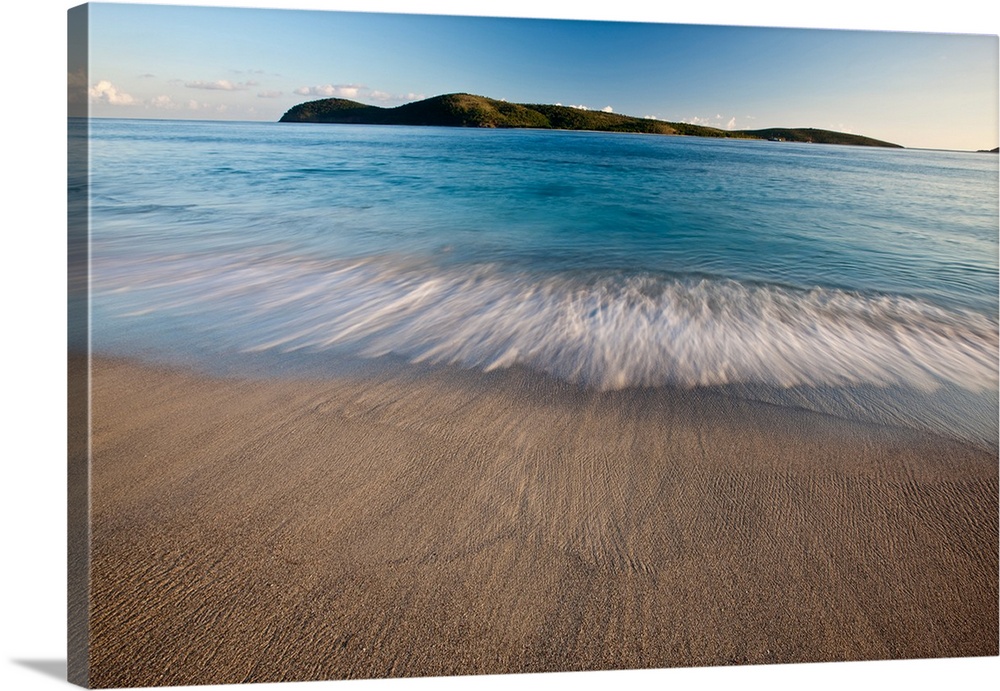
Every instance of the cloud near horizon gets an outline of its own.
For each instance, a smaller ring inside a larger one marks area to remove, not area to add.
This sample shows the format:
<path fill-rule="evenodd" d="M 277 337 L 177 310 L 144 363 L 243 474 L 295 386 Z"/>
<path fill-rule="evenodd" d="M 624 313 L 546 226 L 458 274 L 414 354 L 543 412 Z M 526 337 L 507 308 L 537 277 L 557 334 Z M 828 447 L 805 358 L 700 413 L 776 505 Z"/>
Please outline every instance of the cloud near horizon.
<path fill-rule="evenodd" d="M 179 103 L 173 100 L 170 96 L 164 95 L 160 95 L 146 100 L 145 106 L 163 110 L 198 110 L 208 108 L 207 104 L 201 103 L 193 99 L 189 100 L 185 103 Z"/>
<path fill-rule="evenodd" d="M 361 85 L 352 84 L 342 85 L 327 84 L 319 86 L 305 86 L 295 89 L 293 93 L 302 96 L 315 96 L 327 98 L 363 99 L 369 101 L 404 103 L 427 98 L 422 94 L 411 92 L 404 94 L 393 94 Z"/>
<path fill-rule="evenodd" d="M 180 107 L 175 104 L 169 96 L 164 95 L 160 95 L 149 100 L 148 104 L 154 108 L 165 109 L 174 109 Z"/>
<path fill-rule="evenodd" d="M 737 120 L 735 116 L 731 116 L 728 120 L 724 122 L 724 116 L 718 113 L 714 117 L 702 118 L 697 116 L 680 121 L 689 124 L 728 130 L 733 130 L 737 128 Z"/>
<path fill-rule="evenodd" d="M 356 85 L 336 85 L 329 84 L 321 86 L 301 87 L 293 92 L 299 95 L 308 95 L 329 97 L 352 98 L 356 98 L 359 94 L 361 90 L 367 90 L 367 87 Z"/>
<path fill-rule="evenodd" d="M 225 104 L 213 104 L 191 99 L 184 102 L 178 102 L 173 100 L 170 96 L 164 95 L 159 95 L 145 101 L 143 104 L 146 108 L 152 108 L 160 110 L 179 111 L 195 111 L 225 113 L 231 109 Z M 248 112 L 254 112 L 251 108 Z M 237 107 L 237 111 L 242 110 Z"/>
<path fill-rule="evenodd" d="M 100 80 L 88 90 L 89 95 L 92 101 L 103 102 L 112 105 L 132 105 L 136 104 L 136 100 L 129 94 L 119 90 L 109 80 Z"/>
<path fill-rule="evenodd" d="M 567 107 L 587 111 L 591 110 L 591 108 L 585 105 L 579 104 L 569 104 L 564 107 Z M 612 106 L 608 105 L 600 109 L 600 112 L 611 113 L 615 112 Z M 558 102 L 553 105 L 559 106 L 563 106 L 562 102 Z"/>
<path fill-rule="evenodd" d="M 184 82 L 184 87 L 198 89 L 231 91 L 246 90 L 254 86 L 258 86 L 258 82 L 252 81 L 234 83 L 227 80 L 217 80 L 212 82 L 200 81 Z"/>
<path fill-rule="evenodd" d="M 367 96 L 370 100 L 398 102 L 400 103 L 421 100 L 427 97 L 423 94 L 410 92 L 406 94 L 390 94 L 386 92 L 376 90 L 372 90 Z"/>

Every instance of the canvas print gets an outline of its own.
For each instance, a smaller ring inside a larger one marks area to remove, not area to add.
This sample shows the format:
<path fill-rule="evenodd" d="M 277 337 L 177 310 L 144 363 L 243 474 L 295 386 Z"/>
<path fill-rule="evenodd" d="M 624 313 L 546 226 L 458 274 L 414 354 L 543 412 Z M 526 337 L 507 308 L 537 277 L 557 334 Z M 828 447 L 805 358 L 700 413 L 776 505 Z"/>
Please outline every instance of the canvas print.
<path fill-rule="evenodd" d="M 998 36 L 93 3 L 69 11 L 69 677 L 98 688 L 988 656 L 998 655 Z"/>

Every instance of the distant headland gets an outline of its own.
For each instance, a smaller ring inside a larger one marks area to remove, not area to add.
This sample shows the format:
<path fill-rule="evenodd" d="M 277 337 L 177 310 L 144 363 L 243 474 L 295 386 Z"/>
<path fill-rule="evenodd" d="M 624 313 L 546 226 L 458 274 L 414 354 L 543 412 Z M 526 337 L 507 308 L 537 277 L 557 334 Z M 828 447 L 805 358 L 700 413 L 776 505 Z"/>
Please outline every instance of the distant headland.
<path fill-rule="evenodd" d="M 280 118 L 281 122 L 430 126 L 494 128 L 524 128 L 636 133 L 816 143 L 896 148 L 900 145 L 858 135 L 811 128 L 773 128 L 754 130 L 724 130 L 716 128 L 636 117 L 559 105 L 519 104 L 463 93 L 437 96 L 391 108 L 372 106 L 349 100 L 334 98 L 311 101 L 294 106 Z"/>

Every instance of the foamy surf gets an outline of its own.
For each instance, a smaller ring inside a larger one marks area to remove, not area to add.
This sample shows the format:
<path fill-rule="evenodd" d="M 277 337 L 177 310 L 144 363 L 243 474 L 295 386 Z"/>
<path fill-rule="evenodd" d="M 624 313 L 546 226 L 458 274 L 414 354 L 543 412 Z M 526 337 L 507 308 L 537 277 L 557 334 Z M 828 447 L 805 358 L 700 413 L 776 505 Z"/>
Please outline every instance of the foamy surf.
<path fill-rule="evenodd" d="M 106 259 L 95 274 L 95 301 L 122 320 L 138 314 L 166 316 L 206 341 L 245 351 L 344 351 L 369 358 L 393 354 L 409 360 L 487 370 L 522 365 L 577 384 L 602 389 L 665 385 L 686 387 L 756 384 L 780 388 L 867 385 L 932 391 L 943 385 L 977 393 L 998 389 L 998 326 L 996 317 L 901 296 L 875 295 L 825 288 L 806 290 L 717 279 L 651 274 L 535 273 L 482 264 L 450 267 L 386 258 L 332 262 L 249 253 L 228 255 L 152 257 L 120 264 Z"/>

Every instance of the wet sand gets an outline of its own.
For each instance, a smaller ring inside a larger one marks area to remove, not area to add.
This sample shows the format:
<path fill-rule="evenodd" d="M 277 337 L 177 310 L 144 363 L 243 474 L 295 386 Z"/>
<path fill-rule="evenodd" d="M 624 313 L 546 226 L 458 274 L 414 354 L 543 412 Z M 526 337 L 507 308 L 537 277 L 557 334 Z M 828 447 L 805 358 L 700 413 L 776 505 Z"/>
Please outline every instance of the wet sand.
<path fill-rule="evenodd" d="M 589 393 L 523 372 L 388 374 L 308 380 L 217 379 L 197 373 L 99 358 L 93 366 L 93 421 L 90 684 L 101 687 L 910 658 L 998 655 L 998 468 L 996 452 L 939 437 L 693 392 L 641 391 Z"/>

